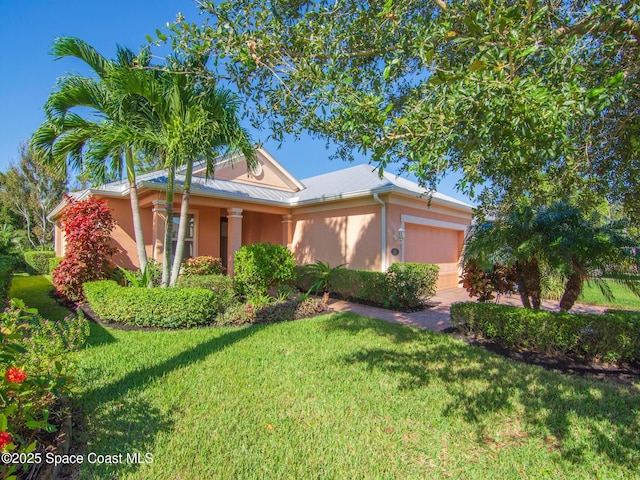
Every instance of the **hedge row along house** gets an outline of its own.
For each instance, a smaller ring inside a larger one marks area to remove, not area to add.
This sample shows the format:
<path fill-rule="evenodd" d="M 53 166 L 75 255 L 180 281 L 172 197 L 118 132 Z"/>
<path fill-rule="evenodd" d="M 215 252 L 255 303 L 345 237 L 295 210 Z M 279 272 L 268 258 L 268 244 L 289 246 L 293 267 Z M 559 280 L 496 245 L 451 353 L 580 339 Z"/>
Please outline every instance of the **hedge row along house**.
<path fill-rule="evenodd" d="M 221 258 L 229 273 L 233 273 L 233 255 L 242 245 L 265 242 L 287 245 L 300 265 L 320 260 L 333 266 L 346 263 L 348 268 L 384 272 L 392 263 L 405 261 L 437 264 L 440 268 L 439 289 L 458 286 L 459 262 L 466 231 L 471 222 L 472 206 L 436 192 L 430 198 L 427 191 L 415 183 L 389 173 L 380 174 L 370 165 L 364 164 L 301 180 L 297 179 L 264 149 L 257 149 L 258 167 L 249 172 L 244 162 L 222 158 L 215 168 L 215 178 L 206 178 L 204 168 L 194 170 L 190 208 L 190 227 L 186 239 L 185 256 L 209 255 Z M 107 200 L 117 224 L 111 238 L 118 251 L 114 259 L 115 263 L 126 268 L 138 268 L 127 181 L 119 181 L 74 193 L 74 198 L 81 199 L 89 195 Z M 162 170 L 137 177 L 146 249 L 149 257 L 161 262 L 164 248 L 166 172 Z M 59 220 L 65 205 L 64 201 L 50 213 L 49 218 L 56 223 L 55 247 L 57 256 L 64 256 L 64 234 Z M 180 186 L 184 176 L 177 172 L 174 217 L 176 233 L 180 207 Z"/>

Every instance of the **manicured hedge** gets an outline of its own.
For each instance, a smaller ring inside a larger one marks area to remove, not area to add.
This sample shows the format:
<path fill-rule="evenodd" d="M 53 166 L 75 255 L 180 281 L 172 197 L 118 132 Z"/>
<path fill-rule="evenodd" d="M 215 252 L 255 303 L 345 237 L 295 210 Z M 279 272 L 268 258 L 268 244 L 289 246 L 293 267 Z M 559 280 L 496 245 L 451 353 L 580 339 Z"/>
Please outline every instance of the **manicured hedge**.
<path fill-rule="evenodd" d="M 54 270 L 60 263 L 63 259 L 65 257 L 53 257 L 49 259 L 49 274 L 52 274 Z"/>
<path fill-rule="evenodd" d="M 285 246 L 268 243 L 258 243 L 242 246 L 234 255 L 234 281 L 239 294 L 249 296 L 266 295 L 269 289 L 280 286 L 294 279 L 295 260 L 292 253 Z"/>
<path fill-rule="evenodd" d="M 89 304 L 96 314 L 104 319 L 118 323 L 132 325 L 172 328 L 189 327 L 210 324 L 220 311 L 221 302 L 219 297 L 214 291 L 195 288 L 164 288 L 121 287 L 116 282 L 109 280 L 90 282 L 84 283 L 84 292 Z"/>
<path fill-rule="evenodd" d="M 34 275 L 46 275 L 50 273 L 49 263 L 51 258 L 55 257 L 55 251 L 40 251 L 32 250 L 30 251 L 25 251 L 24 256 L 27 273 Z"/>
<path fill-rule="evenodd" d="M 386 278 L 390 305 L 394 308 L 406 310 L 412 310 L 422 305 L 423 299 L 432 297 L 436 291 L 436 286 L 439 273 L 439 267 L 431 264 L 413 263 L 394 263 L 388 268 Z"/>
<path fill-rule="evenodd" d="M 10 256 L 0 255 L 0 308 L 3 308 L 6 301 L 8 297 L 12 279 L 13 273 L 16 265 L 16 261 L 15 257 Z"/>
<path fill-rule="evenodd" d="M 464 302 L 453 304 L 451 308 L 451 322 L 453 326 L 468 334 L 491 338 L 508 347 L 522 347 L 541 351 L 552 354 L 561 354 L 584 359 L 599 359 L 612 362 L 626 362 L 640 359 L 640 313 L 610 311 L 604 314 L 575 314 L 533 310 L 512 306 L 483 303 Z"/>
<path fill-rule="evenodd" d="M 218 301 L 218 307 L 220 311 L 224 310 L 235 302 L 236 298 L 236 294 L 234 287 L 233 278 L 226 275 L 214 274 L 212 275 L 205 275 L 183 276 L 179 277 L 176 286 L 180 288 L 195 288 L 211 290 L 216 293 Z"/>
<path fill-rule="evenodd" d="M 245 303 L 237 303 L 218 315 L 216 319 L 216 325 L 220 326 L 233 325 L 266 324 L 300 319 L 310 317 L 326 311 L 329 308 L 320 301 L 316 299 L 307 298 L 303 300 L 291 299 L 261 306 L 255 305 L 249 302 Z"/>
<path fill-rule="evenodd" d="M 387 273 L 361 270 L 340 269 L 335 272 L 332 282 L 332 292 L 341 298 L 367 304 L 377 305 L 382 307 L 400 310 L 414 310 L 422 305 L 424 301 L 435 294 L 436 285 L 438 277 L 439 269 L 436 265 L 412 263 L 395 263 L 388 268 Z M 306 270 L 305 266 L 297 266 L 296 271 L 297 275 L 296 286 L 303 291 L 308 291 L 315 280 Z"/>

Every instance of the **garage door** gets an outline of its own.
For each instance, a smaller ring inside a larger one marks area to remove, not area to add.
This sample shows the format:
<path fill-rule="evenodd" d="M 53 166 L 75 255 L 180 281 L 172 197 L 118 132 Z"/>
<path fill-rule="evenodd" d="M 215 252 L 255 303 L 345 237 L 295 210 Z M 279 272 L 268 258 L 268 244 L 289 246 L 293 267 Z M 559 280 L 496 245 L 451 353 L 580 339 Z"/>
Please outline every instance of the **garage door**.
<path fill-rule="evenodd" d="M 411 224 L 405 224 L 405 261 L 410 262 L 437 264 L 440 268 L 440 272 L 437 289 L 457 287 L 459 278 L 458 265 L 464 232 L 458 230 Z"/>

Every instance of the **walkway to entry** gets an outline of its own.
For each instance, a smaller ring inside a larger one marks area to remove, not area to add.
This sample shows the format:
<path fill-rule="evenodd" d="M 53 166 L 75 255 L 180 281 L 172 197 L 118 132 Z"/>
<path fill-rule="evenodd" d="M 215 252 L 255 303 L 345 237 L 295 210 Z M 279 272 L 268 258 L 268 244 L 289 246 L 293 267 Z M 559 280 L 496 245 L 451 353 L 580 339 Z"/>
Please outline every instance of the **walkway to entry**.
<path fill-rule="evenodd" d="M 330 306 L 333 311 L 344 312 L 352 312 L 372 318 L 376 318 L 425 329 L 436 331 L 441 331 L 451 327 L 449 319 L 450 305 L 455 302 L 474 301 L 468 295 L 464 288 L 451 288 L 438 291 L 436 295 L 429 301 L 431 307 L 418 312 L 405 313 L 338 300 L 332 300 Z M 570 312 L 579 313 L 603 313 L 606 307 L 581 304 L 576 304 Z M 500 302 L 502 304 L 521 306 L 520 296 L 515 295 L 501 297 Z M 546 310 L 557 310 L 559 301 L 544 301 L 542 307 Z"/>

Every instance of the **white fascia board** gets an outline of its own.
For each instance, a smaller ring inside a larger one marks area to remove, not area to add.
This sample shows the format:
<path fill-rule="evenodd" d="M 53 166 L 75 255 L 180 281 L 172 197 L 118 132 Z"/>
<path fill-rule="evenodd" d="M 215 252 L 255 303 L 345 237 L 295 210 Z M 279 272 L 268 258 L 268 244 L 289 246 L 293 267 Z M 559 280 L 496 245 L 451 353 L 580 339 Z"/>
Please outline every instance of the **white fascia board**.
<path fill-rule="evenodd" d="M 197 195 L 212 198 L 218 198 L 226 200 L 231 200 L 240 201 L 248 203 L 253 203 L 272 206 L 286 207 L 290 207 L 288 199 L 280 201 L 274 200 L 260 199 L 252 197 L 248 197 L 220 191 L 212 192 L 208 190 L 202 190 L 196 186 L 192 186 L 191 191 L 191 195 Z M 162 191 L 166 191 L 166 185 L 161 185 L 154 182 L 145 182 L 141 185 L 151 190 Z M 176 186 L 174 193 L 181 193 L 183 189 Z"/>
<path fill-rule="evenodd" d="M 362 197 L 366 197 L 371 196 L 375 193 L 382 194 L 390 193 L 394 191 L 394 187 L 385 187 L 387 188 L 370 189 L 351 192 L 348 192 L 344 194 L 339 194 L 322 197 L 318 197 L 301 201 L 296 197 L 291 198 L 289 206 L 293 207 L 304 206 L 314 204 L 321 204 L 327 202 L 337 201 Z"/>
<path fill-rule="evenodd" d="M 289 183 L 290 187 L 295 188 L 299 191 L 305 189 L 305 186 L 279 162 L 265 149 L 265 148 L 261 147 L 257 149 L 257 152 L 261 153 L 276 169 L 282 176 L 286 183 Z"/>
<path fill-rule="evenodd" d="M 473 206 L 457 200 L 450 200 L 437 196 L 438 192 L 431 194 L 431 202 L 440 205 L 449 207 L 467 213 L 471 214 L 474 208 Z M 424 201 L 428 201 L 429 193 L 427 192 L 423 195 L 419 194 L 416 192 L 399 187 L 397 187 L 394 193 L 413 198 L 424 199 Z"/>
<path fill-rule="evenodd" d="M 401 214 L 401 223 L 414 224 L 424 226 L 428 226 L 466 232 L 469 227 L 468 225 L 451 222 L 444 221 L 424 218 L 405 214 Z"/>

